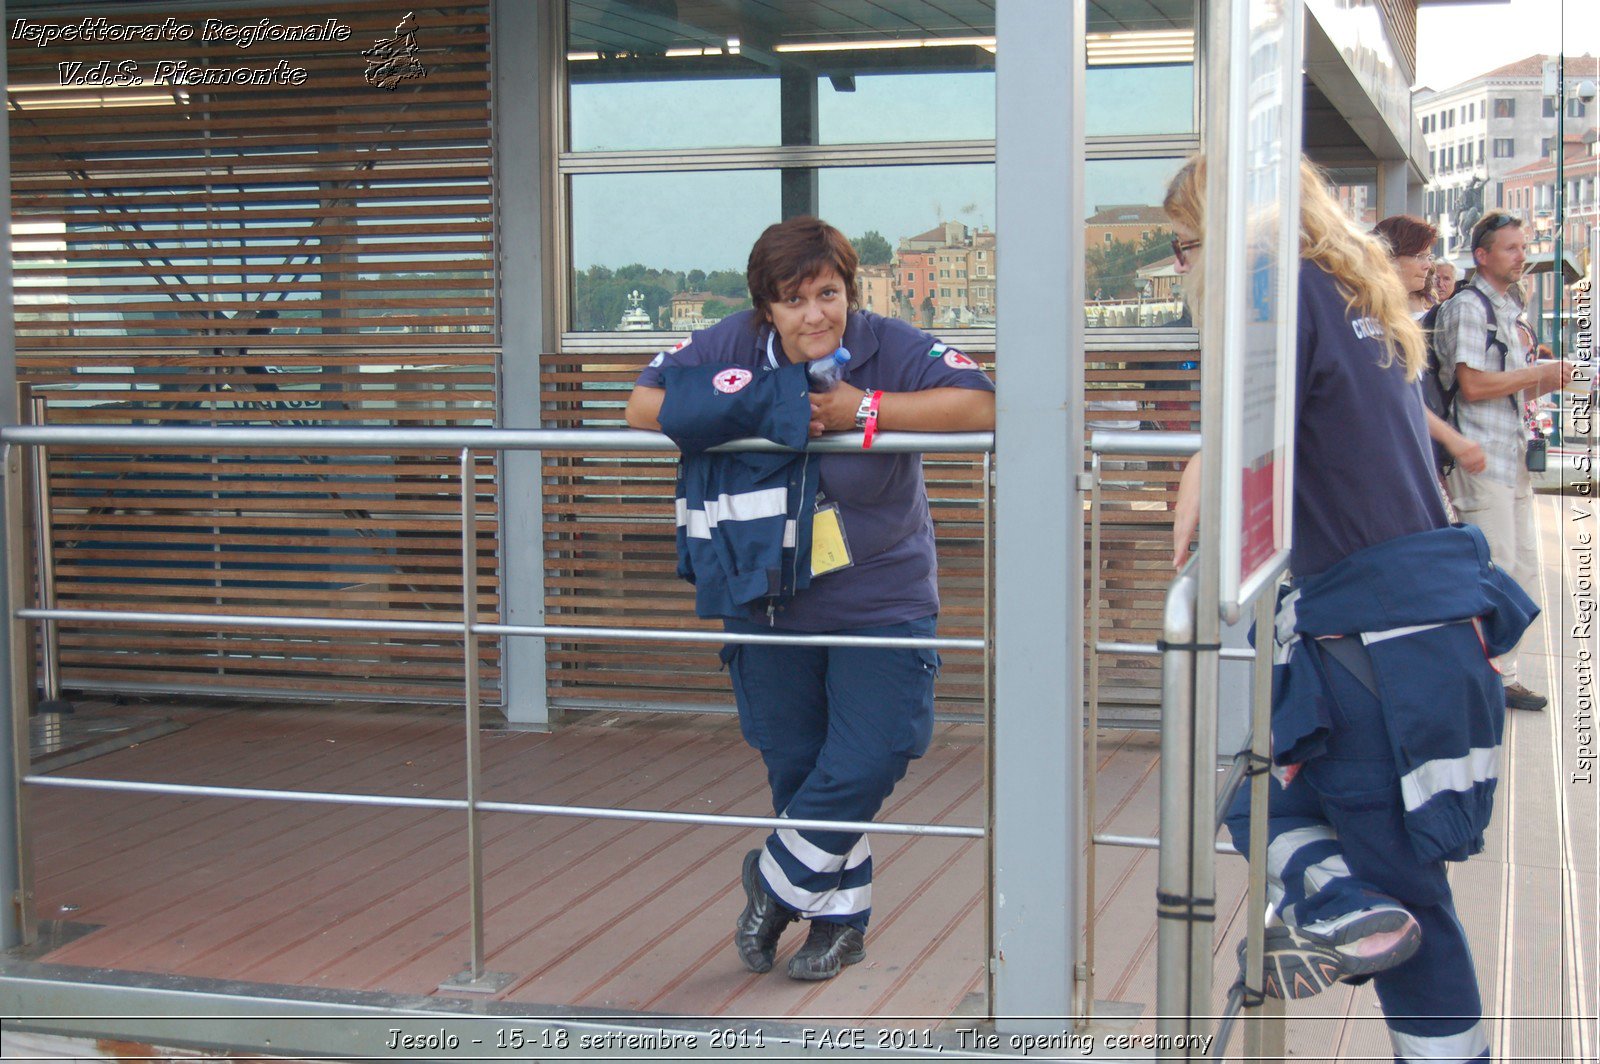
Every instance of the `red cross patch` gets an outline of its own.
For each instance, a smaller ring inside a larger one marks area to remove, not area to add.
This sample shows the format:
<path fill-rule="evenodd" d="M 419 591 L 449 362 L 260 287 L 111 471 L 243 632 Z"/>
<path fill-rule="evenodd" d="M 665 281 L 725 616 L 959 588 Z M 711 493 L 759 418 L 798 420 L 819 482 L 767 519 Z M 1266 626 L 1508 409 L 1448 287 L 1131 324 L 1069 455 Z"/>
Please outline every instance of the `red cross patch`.
<path fill-rule="evenodd" d="M 943 359 L 944 363 L 952 369 L 980 369 L 979 364 L 971 358 L 956 350 L 951 349 L 946 352 Z"/>
<path fill-rule="evenodd" d="M 732 394 L 741 390 L 753 379 L 752 371 L 741 368 L 731 368 L 716 375 L 713 380 L 714 387 L 719 392 L 725 394 Z"/>

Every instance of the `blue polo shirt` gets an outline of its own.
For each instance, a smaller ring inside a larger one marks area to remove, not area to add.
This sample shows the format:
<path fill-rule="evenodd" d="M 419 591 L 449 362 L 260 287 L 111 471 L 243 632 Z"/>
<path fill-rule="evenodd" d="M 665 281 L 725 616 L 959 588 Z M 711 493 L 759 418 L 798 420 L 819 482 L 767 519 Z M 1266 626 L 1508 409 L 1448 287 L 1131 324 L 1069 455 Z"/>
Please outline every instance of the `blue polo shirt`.
<path fill-rule="evenodd" d="M 774 615 L 774 627 L 809 632 L 888 625 L 935 615 L 939 608 L 934 537 L 919 454 L 819 455 L 821 503 L 837 503 L 853 561 L 853 566 L 817 577 Z M 906 392 L 951 386 L 992 391 L 993 384 L 974 360 L 903 321 L 856 310 L 847 317 L 843 344 L 852 354 L 843 379 L 851 386 L 869 391 Z M 681 346 L 658 356 L 637 378 L 636 384 L 664 389 L 663 368 L 721 362 L 764 371 L 788 363 L 776 331 L 745 310 L 693 335 Z M 767 623 L 765 609 L 751 612 L 751 619 Z"/>
<path fill-rule="evenodd" d="M 1385 351 L 1380 325 L 1370 318 L 1354 318 L 1335 279 L 1311 261 L 1302 261 L 1299 283 L 1294 514 L 1290 567 L 1293 576 L 1317 575 L 1358 550 L 1398 537 L 1449 526 L 1441 491 L 1435 475 L 1419 383 L 1406 381 L 1401 361 L 1382 368 Z"/>

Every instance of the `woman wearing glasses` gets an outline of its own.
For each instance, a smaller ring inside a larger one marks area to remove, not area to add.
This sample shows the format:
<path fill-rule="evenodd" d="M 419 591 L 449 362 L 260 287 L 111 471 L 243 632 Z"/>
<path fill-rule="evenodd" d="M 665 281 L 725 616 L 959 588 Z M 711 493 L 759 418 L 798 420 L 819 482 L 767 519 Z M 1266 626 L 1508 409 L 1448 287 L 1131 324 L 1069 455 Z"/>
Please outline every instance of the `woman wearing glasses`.
<path fill-rule="evenodd" d="M 1480 852 L 1491 809 L 1505 705 L 1488 655 L 1515 641 L 1536 612 L 1525 594 L 1489 561 L 1487 545 L 1477 528 L 1451 526 L 1435 483 L 1417 380 L 1426 360 L 1423 338 L 1381 244 L 1353 228 L 1314 167 L 1301 166 L 1291 582 L 1280 598 L 1273 647 L 1272 761 L 1268 808 L 1267 890 L 1279 923 L 1267 928 L 1264 994 L 1307 998 L 1337 981 L 1374 981 L 1397 1061 L 1486 1059 L 1489 1051 L 1470 949 L 1455 910 L 1444 864 Z M 1196 157 L 1173 178 L 1164 206 L 1189 256 L 1205 234 L 1205 163 Z M 1245 788 L 1228 813 L 1227 823 L 1239 848 L 1247 848 L 1251 794 Z M 1179 493 L 1197 502 L 1196 461 L 1185 472 Z"/>
<path fill-rule="evenodd" d="M 1431 249 L 1438 235 L 1435 227 L 1414 216 L 1396 215 L 1380 220 L 1372 231 L 1389 251 L 1391 264 L 1407 295 L 1411 316 L 1427 329 L 1431 323 L 1425 321 L 1428 311 L 1440 301 L 1435 289 L 1435 262 Z M 1488 460 L 1481 446 L 1463 435 L 1452 425 L 1424 408 L 1430 439 L 1448 455 L 1449 462 L 1459 466 L 1468 474 L 1477 474 L 1485 468 Z M 1448 468 L 1444 456 L 1440 454 L 1438 463 L 1441 468 Z"/>
<path fill-rule="evenodd" d="M 1391 263 L 1406 293 L 1413 318 L 1420 320 L 1433 304 L 1431 279 L 1434 263 L 1432 248 L 1438 235 L 1436 228 L 1418 218 L 1408 215 L 1394 215 L 1377 222 L 1372 232 L 1381 239 L 1389 250 Z"/>

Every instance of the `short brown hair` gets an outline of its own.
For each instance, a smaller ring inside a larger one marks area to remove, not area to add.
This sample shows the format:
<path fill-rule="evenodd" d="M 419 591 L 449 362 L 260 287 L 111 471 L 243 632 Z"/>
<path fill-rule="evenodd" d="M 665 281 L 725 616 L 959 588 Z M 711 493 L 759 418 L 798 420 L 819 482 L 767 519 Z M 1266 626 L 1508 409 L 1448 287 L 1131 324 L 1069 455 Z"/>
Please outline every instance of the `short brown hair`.
<path fill-rule="evenodd" d="M 856 250 L 839 230 L 813 216 L 796 216 L 770 226 L 762 233 L 751 250 L 747 265 L 747 282 L 754 308 L 760 321 L 771 320 L 767 306 L 798 286 L 830 268 L 836 271 L 843 280 L 849 305 L 854 307 L 857 300 L 856 276 L 859 260 Z"/>
<path fill-rule="evenodd" d="M 1512 213 L 1501 210 L 1493 210 L 1486 213 L 1472 228 L 1471 250 L 1475 252 L 1486 244 L 1499 229 L 1514 227 L 1521 228 L 1523 224 L 1522 220 Z"/>
<path fill-rule="evenodd" d="M 1381 238 L 1387 245 L 1392 257 L 1419 255 L 1431 249 L 1438 235 L 1437 228 L 1413 215 L 1403 214 L 1387 217 L 1378 222 L 1373 230 L 1373 234 Z"/>

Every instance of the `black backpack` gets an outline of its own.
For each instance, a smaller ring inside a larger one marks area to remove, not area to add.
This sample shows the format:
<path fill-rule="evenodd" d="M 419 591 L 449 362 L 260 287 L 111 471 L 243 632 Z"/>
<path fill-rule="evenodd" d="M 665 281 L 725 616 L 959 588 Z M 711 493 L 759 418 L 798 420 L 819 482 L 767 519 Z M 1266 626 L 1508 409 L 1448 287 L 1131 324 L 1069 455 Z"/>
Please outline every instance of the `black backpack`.
<path fill-rule="evenodd" d="M 1447 303 L 1469 292 L 1483 303 L 1487 324 L 1485 351 L 1498 346 L 1502 370 L 1506 368 L 1507 345 L 1498 338 L 1498 328 L 1494 309 L 1487 295 L 1473 284 L 1462 281 L 1448 300 L 1443 301 L 1428 309 L 1420 323 L 1426 340 L 1427 366 L 1420 378 L 1423 400 L 1427 409 L 1459 431 L 1456 406 L 1459 383 L 1455 378 L 1447 389 L 1440 380 L 1441 358 L 1435 339 L 1435 325 L 1440 312 Z M 1455 460 L 1439 441 L 1432 441 L 1435 465 L 1440 477 L 1445 476 L 1454 466 Z M 1513 408 L 1517 404 L 1512 397 Z"/>

